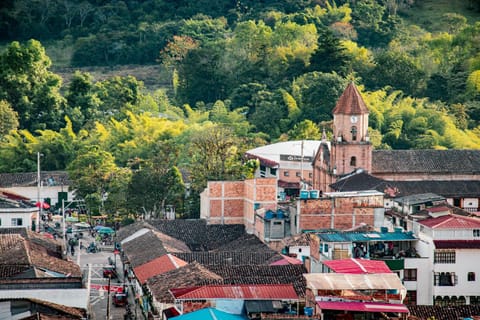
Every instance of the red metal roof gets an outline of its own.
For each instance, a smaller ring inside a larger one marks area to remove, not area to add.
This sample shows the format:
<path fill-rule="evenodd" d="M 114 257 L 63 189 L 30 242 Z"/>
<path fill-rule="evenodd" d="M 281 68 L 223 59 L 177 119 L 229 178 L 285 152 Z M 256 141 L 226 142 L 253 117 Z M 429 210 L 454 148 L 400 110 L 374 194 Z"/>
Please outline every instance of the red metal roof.
<path fill-rule="evenodd" d="M 349 302 L 327 301 L 318 301 L 317 304 L 321 309 L 334 310 L 356 311 L 371 312 L 384 312 L 405 313 L 409 313 L 408 309 L 405 305 L 401 304 L 374 303 L 372 302 Z"/>
<path fill-rule="evenodd" d="M 434 242 L 436 249 L 480 249 L 480 240 L 434 240 Z"/>
<path fill-rule="evenodd" d="M 134 268 L 134 272 L 139 282 L 143 284 L 150 278 L 156 275 L 162 274 L 171 270 L 187 265 L 188 263 L 170 254 L 167 254 L 162 256 L 151 261 Z"/>
<path fill-rule="evenodd" d="M 231 299 L 254 300 L 260 300 L 264 299 L 273 300 L 298 300 L 298 296 L 292 284 L 277 284 L 273 285 L 215 285 L 198 287 L 184 288 L 175 288 L 170 290 L 175 299 L 180 300 L 191 300 L 198 299 L 202 300 L 213 299 Z"/>
<path fill-rule="evenodd" d="M 452 214 L 441 216 L 440 217 L 427 219 L 419 221 L 419 223 L 430 228 L 435 229 L 469 229 L 480 228 L 480 219 L 472 217 L 468 217 Z"/>
<path fill-rule="evenodd" d="M 389 268 L 384 261 L 375 260 L 359 259 L 345 259 L 331 260 L 323 261 L 324 264 L 337 273 L 360 274 L 390 273 L 393 273 Z"/>

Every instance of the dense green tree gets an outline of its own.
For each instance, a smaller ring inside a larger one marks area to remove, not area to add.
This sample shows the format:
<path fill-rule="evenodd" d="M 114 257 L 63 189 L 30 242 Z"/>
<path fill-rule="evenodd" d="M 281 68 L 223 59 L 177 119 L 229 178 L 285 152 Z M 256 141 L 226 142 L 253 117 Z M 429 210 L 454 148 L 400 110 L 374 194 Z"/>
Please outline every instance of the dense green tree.
<path fill-rule="evenodd" d="M 201 43 L 205 43 L 215 41 L 224 38 L 226 32 L 228 31 L 227 22 L 225 18 L 219 18 L 213 19 L 205 15 L 199 14 L 189 19 L 185 20 L 180 28 L 180 34 L 191 38 Z"/>
<path fill-rule="evenodd" d="M 320 129 L 316 124 L 311 121 L 307 119 L 302 121 L 298 123 L 288 132 L 288 136 L 290 140 L 319 140 L 321 137 Z"/>
<path fill-rule="evenodd" d="M 308 119 L 316 123 L 325 120 L 331 120 L 331 113 L 339 97 L 346 87 L 347 81 L 335 73 L 329 73 L 311 72 L 303 75 L 295 80 L 292 84 L 292 95 L 296 100 L 301 111 L 301 119 Z"/>
<path fill-rule="evenodd" d="M 212 180 L 223 180 L 238 179 L 240 174 L 241 163 L 238 151 L 239 141 L 230 128 L 217 125 L 213 125 L 203 128 L 191 135 L 191 140 L 189 146 L 189 154 L 191 158 L 189 169 L 191 177 L 192 188 L 200 193 L 207 185 L 207 181 Z"/>
<path fill-rule="evenodd" d="M 375 66 L 372 70 L 366 82 L 370 88 L 377 89 L 387 86 L 391 86 L 395 89 L 402 90 L 406 95 L 418 96 L 423 92 L 426 87 L 427 78 L 425 72 L 414 62 L 412 58 L 400 52 L 385 51 L 375 56 Z"/>
<path fill-rule="evenodd" d="M 37 167 L 37 160 L 36 153 L 33 147 L 37 142 L 37 139 L 26 130 L 14 130 L 0 140 L 0 160 L 0 172 L 5 173 L 28 172 L 34 172 Z M 36 151 L 40 153 L 40 150 Z"/>
<path fill-rule="evenodd" d="M 208 103 L 212 103 L 216 101 L 225 99 L 227 95 L 226 92 L 226 76 L 223 72 L 220 64 L 221 60 L 220 58 L 223 54 L 223 43 L 207 44 L 206 46 L 189 51 L 178 70 L 179 80 L 179 84 L 176 98 L 180 104 L 186 104 L 195 105 L 196 102 L 201 101 Z"/>
<path fill-rule="evenodd" d="M 310 59 L 310 71 L 317 71 L 327 73 L 332 72 L 336 72 L 337 74 L 345 76 L 349 70 L 347 68 L 350 64 L 349 58 L 345 52 L 345 49 L 338 38 L 334 36 L 333 32 L 325 28 L 319 32 L 318 43 L 318 47 Z"/>
<path fill-rule="evenodd" d="M 139 215 L 145 216 L 145 218 L 157 218 L 162 217 L 165 212 L 166 205 L 172 205 L 178 209 L 182 209 L 185 190 L 182 178 L 179 170 L 175 167 L 167 168 L 161 164 L 157 163 L 144 163 L 141 169 L 134 172 L 127 191 L 129 195 L 128 207 Z"/>
<path fill-rule="evenodd" d="M 141 100 L 144 88 L 143 83 L 132 76 L 126 76 L 124 77 L 117 76 L 95 83 L 95 92 L 100 103 L 99 107 L 100 119 L 96 120 L 108 119 L 113 118 L 117 120 L 121 120 L 127 118 L 129 112 L 136 114 L 143 111 L 151 111 L 149 110 L 139 110 L 139 104 Z"/>
<path fill-rule="evenodd" d="M 253 98 L 253 102 L 255 110 L 248 118 L 251 124 L 255 127 L 257 131 L 265 133 L 273 139 L 278 137 L 287 129 L 282 127 L 282 119 L 288 119 L 288 110 L 286 105 L 284 104 L 283 97 L 280 92 L 276 91 L 272 92 L 267 90 L 257 92 Z"/>
<path fill-rule="evenodd" d="M 72 120 L 74 124 L 74 129 L 77 131 L 85 127 L 92 126 L 94 121 L 98 120 L 102 115 L 100 108 L 101 102 L 96 93 L 95 85 L 93 81 L 93 77 L 88 73 L 83 73 L 76 71 L 73 76 L 67 89 L 66 96 L 68 107 L 66 112 Z"/>
<path fill-rule="evenodd" d="M 12 42 L 0 55 L 0 100 L 6 100 L 19 115 L 20 128 L 24 128 L 32 132 L 37 129 L 43 129 L 47 128 L 58 129 L 62 126 L 62 113 L 64 109 L 65 101 L 59 92 L 61 84 L 61 78 L 49 71 L 51 62 L 40 42 L 31 40 L 23 45 L 18 42 Z"/>
<path fill-rule="evenodd" d="M 19 124 L 18 117 L 18 113 L 13 110 L 13 109 L 8 102 L 4 100 L 0 100 L 0 138 L 5 135 L 7 134 L 12 130 L 14 130 L 18 128 Z"/>
<path fill-rule="evenodd" d="M 72 181 L 72 186 L 76 191 L 76 196 L 85 200 L 89 208 L 97 208 L 104 209 L 102 205 L 106 196 L 110 191 L 110 185 L 115 181 L 117 173 L 119 169 L 115 164 L 114 158 L 109 152 L 99 149 L 98 146 L 90 146 L 84 150 L 68 165 L 67 169 L 69 177 Z"/>

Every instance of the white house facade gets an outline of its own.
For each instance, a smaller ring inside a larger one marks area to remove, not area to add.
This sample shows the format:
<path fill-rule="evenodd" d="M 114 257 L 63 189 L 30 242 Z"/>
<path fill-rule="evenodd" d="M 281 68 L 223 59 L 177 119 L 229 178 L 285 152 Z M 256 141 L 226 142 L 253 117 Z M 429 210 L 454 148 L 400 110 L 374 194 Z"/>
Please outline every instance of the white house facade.
<path fill-rule="evenodd" d="M 415 266 L 418 271 L 420 267 L 428 268 L 430 276 L 425 277 L 430 281 L 422 285 L 422 290 L 418 292 L 419 304 L 450 305 L 480 304 L 480 265 L 474 262 L 480 258 L 480 219 L 476 218 L 451 214 L 414 222 L 417 226 L 419 240 L 417 249 L 422 256 L 428 257 L 428 266 Z"/>

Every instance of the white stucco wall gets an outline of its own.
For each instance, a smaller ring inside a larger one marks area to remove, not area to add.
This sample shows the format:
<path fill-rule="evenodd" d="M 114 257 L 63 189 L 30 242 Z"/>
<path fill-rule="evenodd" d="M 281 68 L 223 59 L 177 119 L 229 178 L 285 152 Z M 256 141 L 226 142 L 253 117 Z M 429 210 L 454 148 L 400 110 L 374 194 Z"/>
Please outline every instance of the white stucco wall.
<path fill-rule="evenodd" d="M 0 209 L 0 227 L 3 228 L 16 227 L 31 228 L 32 222 L 36 217 L 39 208 L 34 208 L 18 208 Z M 12 224 L 12 219 L 18 219 L 18 218 L 22 219 L 22 225 L 16 225 Z"/>

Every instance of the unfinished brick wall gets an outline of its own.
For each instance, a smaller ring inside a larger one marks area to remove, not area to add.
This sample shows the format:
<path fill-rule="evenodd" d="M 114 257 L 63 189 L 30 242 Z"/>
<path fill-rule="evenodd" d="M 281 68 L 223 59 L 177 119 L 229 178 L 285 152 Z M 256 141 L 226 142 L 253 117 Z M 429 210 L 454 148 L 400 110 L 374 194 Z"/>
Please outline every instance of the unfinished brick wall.
<path fill-rule="evenodd" d="M 209 224 L 244 224 L 247 231 L 253 233 L 255 226 L 255 206 L 276 208 L 277 186 L 277 180 L 274 178 L 258 178 L 241 181 L 210 181 L 206 190 L 201 194 L 201 218 L 207 219 Z"/>
<path fill-rule="evenodd" d="M 327 229 L 331 228 L 343 230 L 348 229 L 363 223 L 370 225 L 374 225 L 374 210 L 378 205 L 379 201 L 378 196 L 368 198 L 369 197 L 352 197 L 324 198 L 303 200 L 299 200 L 300 211 L 299 224 L 301 230 L 310 230 Z"/>

